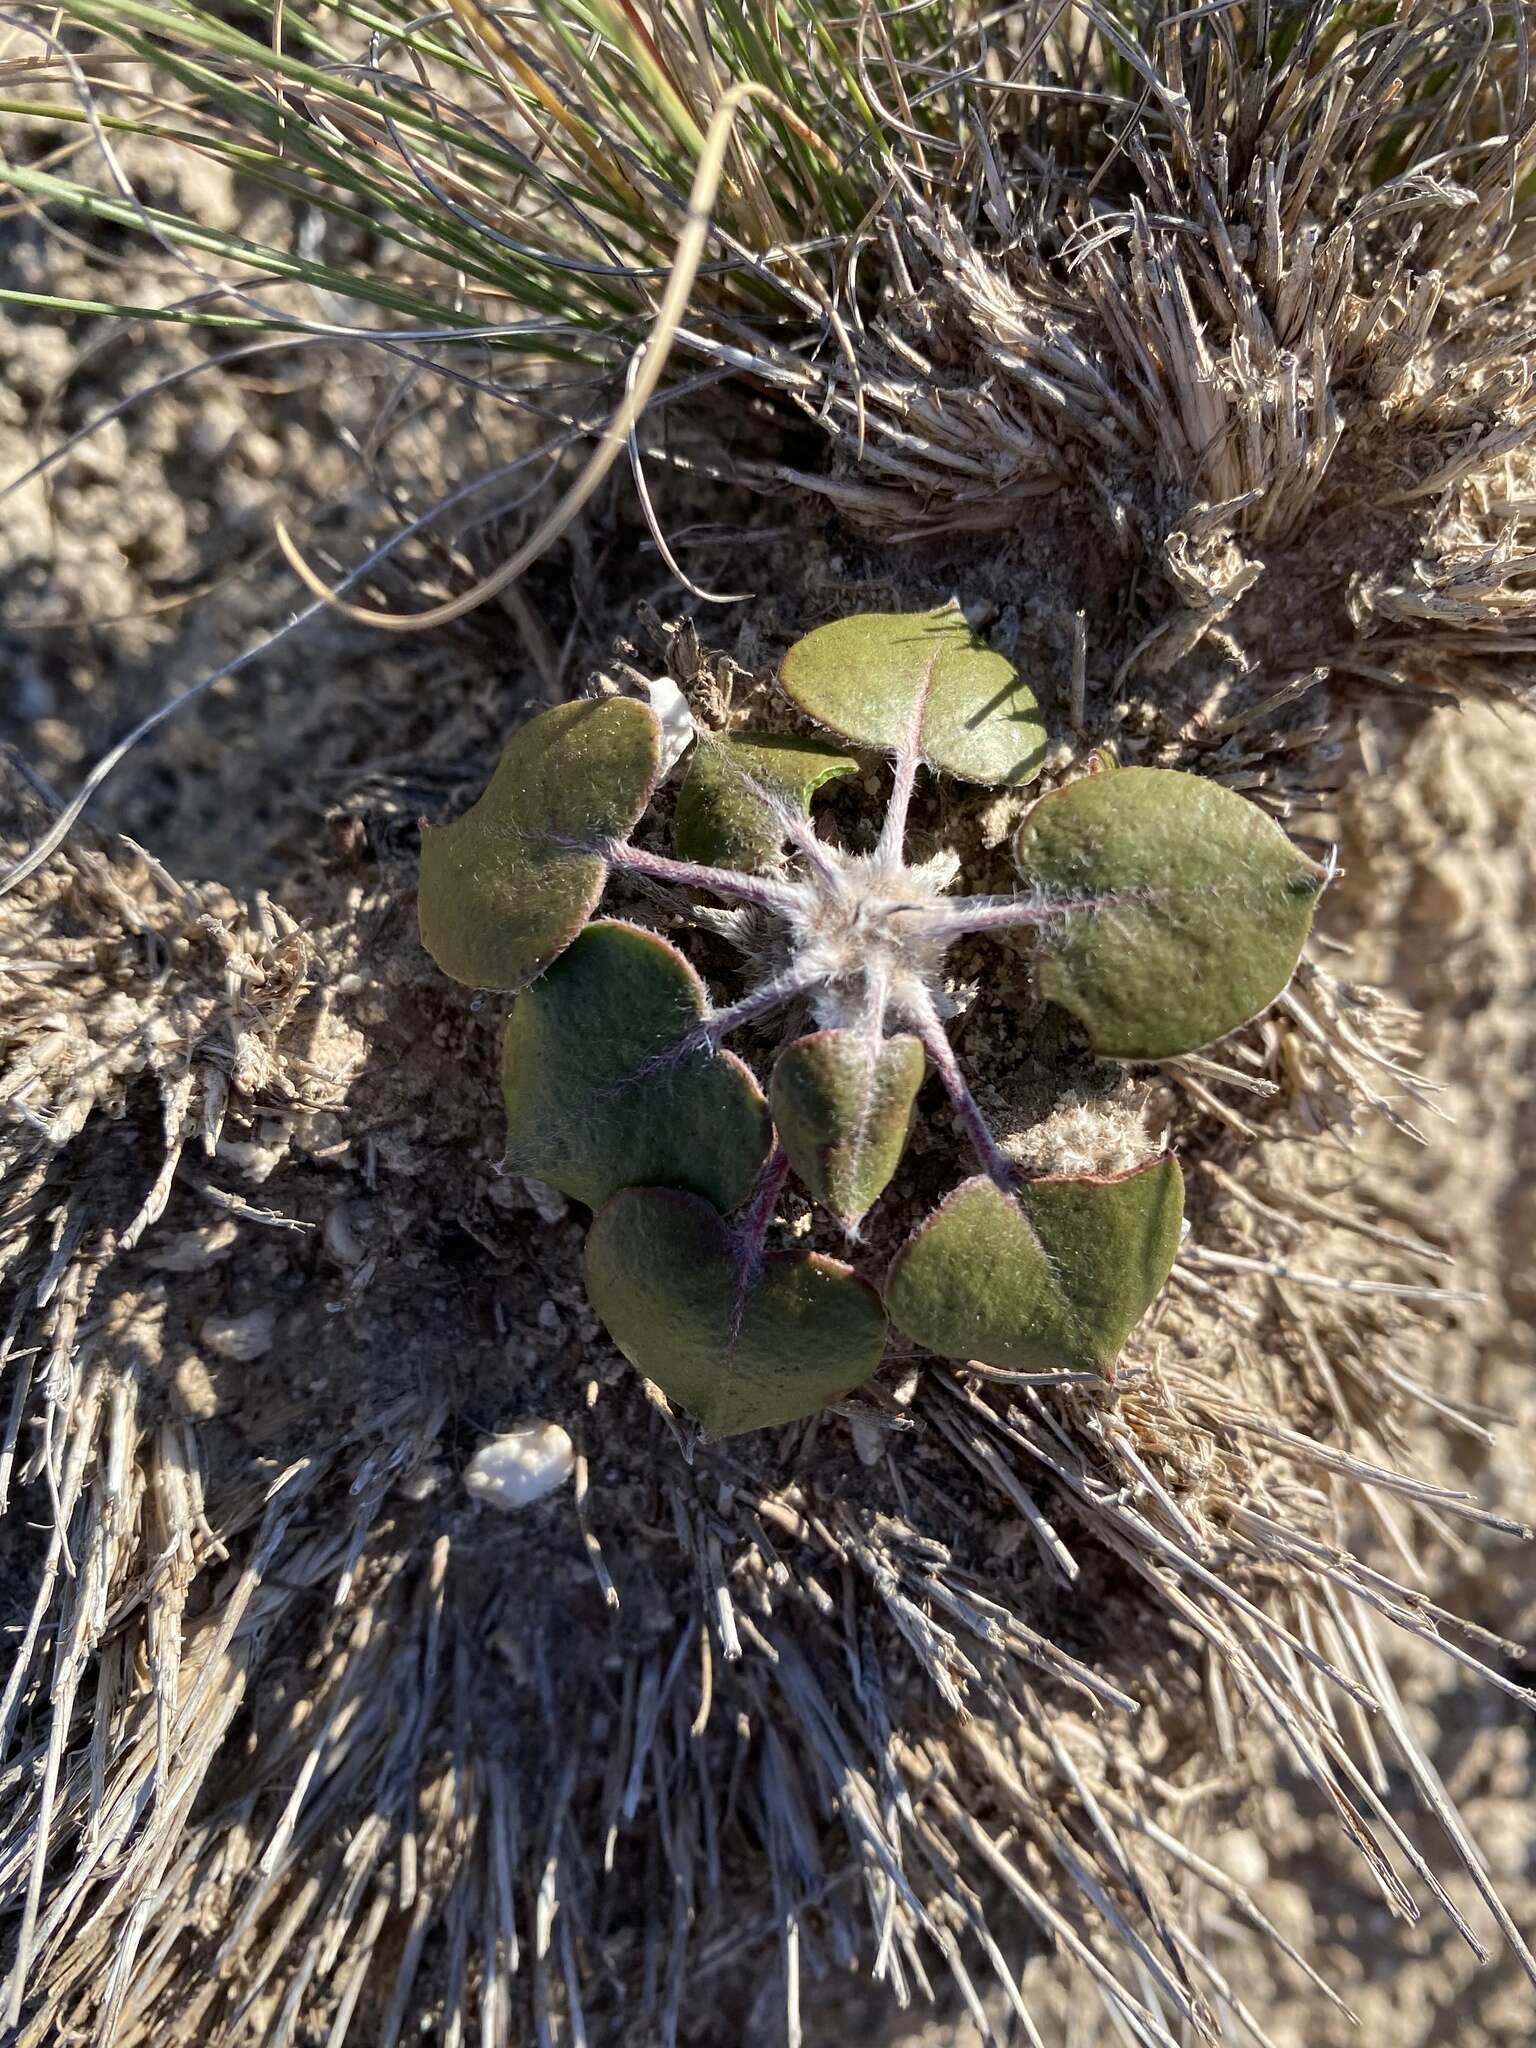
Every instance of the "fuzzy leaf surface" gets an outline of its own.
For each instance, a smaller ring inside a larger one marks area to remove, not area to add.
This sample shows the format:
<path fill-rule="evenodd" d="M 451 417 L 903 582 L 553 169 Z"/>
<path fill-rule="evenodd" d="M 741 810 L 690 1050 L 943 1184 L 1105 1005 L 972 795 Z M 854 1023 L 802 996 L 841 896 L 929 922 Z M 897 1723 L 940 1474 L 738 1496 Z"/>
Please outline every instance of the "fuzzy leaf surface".
<path fill-rule="evenodd" d="M 808 816 L 812 795 L 830 780 L 858 772 L 858 761 L 823 742 L 789 736 L 743 733 L 728 736 L 701 735 L 694 749 L 687 776 L 679 796 L 674 828 L 674 847 L 679 858 L 753 873 L 774 863 L 785 837 L 780 819 L 760 791 Z"/>
<path fill-rule="evenodd" d="M 1019 1371 L 1080 1370 L 1110 1374 L 1119 1351 L 1164 1285 L 1177 1253 L 1183 1209 L 1183 1180 L 1177 1162 L 1165 1156 L 1117 1177 L 1052 1177 L 1025 1184 L 1011 1197 L 984 1175 L 965 1182 L 915 1231 L 894 1260 L 886 1287 L 886 1307 L 899 1329 L 937 1354 Z"/>
<path fill-rule="evenodd" d="M 591 923 L 552 967 L 514 1002 L 504 1040 L 503 1073 L 510 1164 L 596 1210 L 619 1188 L 643 1185 L 689 1190 L 726 1213 L 746 1198 L 770 1150 L 771 1132 L 764 1096 L 748 1069 L 734 1055 L 701 1047 L 679 1055 L 676 1048 L 706 1014 L 707 993 L 700 977 L 676 949 L 656 935 L 618 920 Z"/>
<path fill-rule="evenodd" d="M 1024 876 L 1050 896 L 1120 895 L 1124 900 L 1059 920 L 1044 932 L 1037 975 L 1042 993 L 1080 1018 L 1095 1052 L 1126 1060 L 1160 1060 L 1209 1044 L 1263 1011 L 1287 986 L 1306 941 L 1324 874 L 1257 805 L 1205 778 L 1177 771 L 1126 767 L 1086 777 L 1038 801 L 1020 829 L 1014 850 Z"/>
<path fill-rule="evenodd" d="M 612 699 L 559 705 L 538 715 L 514 733 L 484 794 L 458 821 L 423 830 L 418 916 L 423 944 L 446 974 L 471 986 L 509 990 L 525 987 L 573 941 L 602 895 L 608 868 L 599 854 L 581 848 L 608 837 L 627 837 L 648 805 L 661 769 L 661 731 L 655 713 L 636 700 Z"/>
<path fill-rule="evenodd" d="M 986 647 L 955 607 L 944 607 L 925 613 L 856 615 L 819 627 L 792 647 L 783 660 L 780 682 L 787 695 L 808 715 L 857 744 L 893 749 L 913 745 L 929 763 L 963 780 L 979 784 L 1020 786 L 1034 780 L 1045 754 L 1046 732 L 1035 697 L 1007 659 Z"/>
<path fill-rule="evenodd" d="M 861 1032 L 828 1029 L 796 1040 L 779 1056 L 770 1087 L 772 1113 L 785 1153 L 807 1191 L 851 1230 L 888 1186 L 904 1151 L 925 1069 L 924 1051 L 915 1036 L 895 1036 L 873 1046 Z"/>
<path fill-rule="evenodd" d="M 849 1268 L 823 1255 L 797 1251 L 754 1258 L 715 1210 L 695 1196 L 663 1189 L 633 1188 L 616 1194 L 596 1216 L 585 1249 L 588 1295 L 614 1342 L 635 1367 L 716 1437 L 790 1422 L 849 1392 L 873 1374 L 883 1355 L 887 1325 L 877 1294 Z"/>

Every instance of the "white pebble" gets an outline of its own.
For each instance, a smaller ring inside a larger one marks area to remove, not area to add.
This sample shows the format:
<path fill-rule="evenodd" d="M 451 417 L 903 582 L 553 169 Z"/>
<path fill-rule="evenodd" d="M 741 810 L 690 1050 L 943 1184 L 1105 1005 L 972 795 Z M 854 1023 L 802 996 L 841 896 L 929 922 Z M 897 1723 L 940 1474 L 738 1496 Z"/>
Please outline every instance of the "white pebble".
<path fill-rule="evenodd" d="M 574 1448 L 570 1436 L 561 1426 L 547 1422 L 528 1422 L 493 1439 L 475 1454 L 464 1470 L 464 1486 L 472 1498 L 503 1511 L 516 1511 L 552 1493 L 570 1477 L 574 1461 Z"/>
<path fill-rule="evenodd" d="M 1233 1829 L 1217 1839 L 1212 1849 L 1212 1860 L 1239 1884 L 1251 1890 L 1266 1882 L 1269 1871 L 1268 1856 L 1259 1836 L 1254 1831 Z"/>

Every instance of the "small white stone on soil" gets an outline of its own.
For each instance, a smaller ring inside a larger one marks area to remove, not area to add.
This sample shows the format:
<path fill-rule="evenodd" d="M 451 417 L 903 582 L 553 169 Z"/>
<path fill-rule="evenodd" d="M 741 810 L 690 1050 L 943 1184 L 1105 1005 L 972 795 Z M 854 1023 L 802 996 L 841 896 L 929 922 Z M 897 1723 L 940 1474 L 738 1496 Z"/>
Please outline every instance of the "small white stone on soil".
<path fill-rule="evenodd" d="M 220 1413 L 221 1403 L 217 1382 L 204 1359 L 191 1350 L 186 1350 L 173 1368 L 172 1382 L 178 1406 L 183 1414 L 199 1421 L 210 1421 Z"/>
<path fill-rule="evenodd" d="M 289 1148 L 286 1132 L 280 1139 L 265 1144 L 242 1140 L 220 1139 L 216 1156 L 238 1168 L 245 1178 L 259 1185 L 265 1182 L 283 1161 Z"/>
<path fill-rule="evenodd" d="M 1213 1846 L 1212 1860 L 1239 1884 L 1250 1890 L 1264 1884 L 1268 1876 L 1269 1860 L 1259 1836 L 1251 1830 L 1233 1829 L 1226 1832 Z"/>
<path fill-rule="evenodd" d="M 408 1471 L 399 1481 L 396 1490 L 405 1499 L 413 1503 L 421 1503 L 431 1498 L 440 1488 L 446 1476 L 443 1466 L 433 1461 L 428 1461 Z"/>
<path fill-rule="evenodd" d="M 552 1493 L 568 1479 L 574 1466 L 574 1448 L 569 1434 L 558 1424 L 532 1421 L 500 1435 L 479 1450 L 464 1469 L 464 1486 L 472 1498 L 503 1511 L 518 1510 Z"/>
<path fill-rule="evenodd" d="M 326 1248 L 339 1264 L 351 1268 L 361 1265 L 365 1256 L 365 1249 L 353 1225 L 345 1203 L 338 1201 L 328 1210 L 323 1227 L 323 1238 Z"/>

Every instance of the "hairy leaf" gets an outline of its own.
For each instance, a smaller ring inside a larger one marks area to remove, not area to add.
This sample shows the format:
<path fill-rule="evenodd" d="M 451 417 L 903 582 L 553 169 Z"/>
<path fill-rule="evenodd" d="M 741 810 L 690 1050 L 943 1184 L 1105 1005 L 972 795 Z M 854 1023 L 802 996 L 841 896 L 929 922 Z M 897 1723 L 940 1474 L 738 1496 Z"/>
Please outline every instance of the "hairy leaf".
<path fill-rule="evenodd" d="M 595 1209 L 619 1188 L 641 1185 L 670 1187 L 698 1194 L 726 1212 L 747 1196 L 771 1146 L 771 1131 L 763 1094 L 745 1066 L 731 1053 L 680 1048 L 707 1012 L 707 991 L 692 966 L 664 939 L 624 922 L 602 921 L 589 925 L 547 973 L 514 1003 L 505 1035 L 503 1068 L 510 1164 Z"/>
<path fill-rule="evenodd" d="M 1038 801 L 1020 829 L 1015 848 L 1022 873 L 1050 897 L 1108 897 L 1102 907 L 1065 916 L 1043 933 L 1038 982 L 1044 994 L 1079 1017 L 1096 1052 L 1124 1060 L 1157 1060 L 1207 1045 L 1261 1012 L 1288 984 L 1305 942 L 1324 874 L 1258 806 L 1206 778 L 1174 771 L 1128 767 L 1086 777 Z"/>
<path fill-rule="evenodd" d="M 1118 1352 L 1165 1282 L 1178 1248 L 1184 1188 L 1177 1162 L 1165 1156 L 1117 1177 L 1052 1177 L 1025 1184 L 1011 1197 L 986 1176 L 965 1181 L 914 1233 L 897 1255 L 887 1280 L 886 1303 L 893 1322 L 908 1335 L 937 1354 L 1022 1371 L 1069 1369 L 1111 1373 Z"/>
<path fill-rule="evenodd" d="M 628 836 L 650 801 L 660 770 L 660 726 L 652 710 L 633 699 L 609 699 L 563 704 L 537 715 L 511 737 L 487 790 L 465 815 L 448 826 L 423 828 L 419 915 L 422 943 L 448 975 L 472 986 L 512 990 L 529 983 L 571 943 L 595 907 L 606 883 L 606 863 L 591 847 L 605 838 Z"/>
<path fill-rule="evenodd" d="M 774 804 L 788 805 L 808 816 L 812 795 L 830 780 L 858 772 L 858 761 L 818 740 L 745 732 L 728 736 L 700 735 L 679 797 L 674 827 L 674 844 L 678 857 L 753 873 L 773 863 L 783 845 L 785 830 Z"/>
<path fill-rule="evenodd" d="M 794 1041 L 780 1056 L 771 1082 L 770 1101 L 780 1140 L 793 1168 L 810 1194 L 851 1230 L 879 1197 L 893 1176 L 909 1136 L 915 1103 L 926 1064 L 917 1038 L 897 1035 L 873 1047 L 863 1034 L 850 1030 L 827 1030 Z"/>
<path fill-rule="evenodd" d="M 1007 660 L 980 642 L 956 607 L 950 606 L 924 613 L 857 615 L 820 627 L 794 645 L 784 658 L 780 680 L 785 691 L 809 716 L 858 744 L 898 750 L 911 745 L 931 764 L 969 782 L 1018 786 L 1035 779 L 1044 756 L 1046 733 L 1034 695 Z"/>
<path fill-rule="evenodd" d="M 615 1195 L 594 1220 L 585 1248 L 588 1295 L 617 1346 L 636 1368 L 717 1437 L 789 1422 L 852 1390 L 876 1370 L 884 1350 L 886 1323 L 876 1292 L 843 1264 L 806 1251 L 756 1256 L 707 1203 L 689 1194 L 635 1187 Z"/>

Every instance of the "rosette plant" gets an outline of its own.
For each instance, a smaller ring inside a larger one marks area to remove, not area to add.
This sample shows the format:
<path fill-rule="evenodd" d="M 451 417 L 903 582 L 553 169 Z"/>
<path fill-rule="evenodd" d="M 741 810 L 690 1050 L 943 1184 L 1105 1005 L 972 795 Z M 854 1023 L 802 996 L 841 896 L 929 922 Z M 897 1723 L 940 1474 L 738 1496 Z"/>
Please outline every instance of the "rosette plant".
<path fill-rule="evenodd" d="M 1030 933 L 1038 993 L 1071 1013 L 1091 1052 L 1109 1061 L 1155 1062 L 1206 1046 L 1264 1010 L 1294 973 L 1324 874 L 1261 809 L 1220 784 L 1180 771 L 1103 764 L 1034 801 L 1013 836 L 1014 889 L 968 894 L 956 852 L 910 853 L 909 819 L 920 776 L 1019 792 L 1040 774 L 1048 736 L 1028 683 L 950 607 L 926 613 L 856 615 L 815 630 L 788 651 L 778 681 L 801 730 L 703 732 L 693 741 L 662 846 L 648 821 L 663 775 L 663 725 L 648 703 L 616 696 L 547 709 L 514 734 L 484 795 L 457 823 L 424 830 L 421 935 L 440 967 L 462 983 L 514 993 L 503 1059 L 510 1164 L 590 1208 L 586 1276 L 593 1307 L 628 1360 L 715 1436 L 790 1421 L 850 1392 L 878 1369 L 891 1326 L 932 1354 L 1006 1370 L 1112 1372 L 1117 1354 L 1166 1281 L 1179 1241 L 1184 1195 L 1178 1162 L 1166 1152 L 1104 1170 L 1026 1174 L 993 1133 L 950 1041 L 946 959 L 961 939 Z M 773 1235 L 790 1184 L 854 1238 L 899 1171 L 930 1079 L 952 1107 L 975 1162 L 875 1275 Z M 613 880 L 674 896 L 698 930 L 735 941 L 746 992 L 721 1005 L 672 939 L 637 922 L 594 915 Z M 889 777 L 882 815 L 850 846 L 818 829 L 812 798 L 873 765 Z M 728 1045 L 781 1020 L 779 1045 L 760 1077 Z"/>

